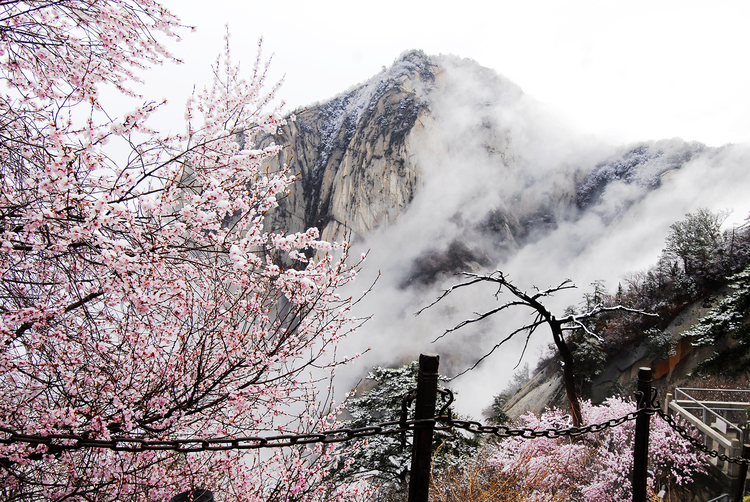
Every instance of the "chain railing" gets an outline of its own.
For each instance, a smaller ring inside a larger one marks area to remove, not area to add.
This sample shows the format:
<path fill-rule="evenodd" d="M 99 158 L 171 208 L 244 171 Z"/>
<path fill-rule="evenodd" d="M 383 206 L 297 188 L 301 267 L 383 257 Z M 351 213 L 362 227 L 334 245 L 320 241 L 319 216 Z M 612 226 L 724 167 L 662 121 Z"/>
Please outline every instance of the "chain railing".
<path fill-rule="evenodd" d="M 453 428 L 458 428 L 476 434 L 487 434 L 502 438 L 518 437 L 524 439 L 531 439 L 543 437 L 550 438 L 575 437 L 590 433 L 597 433 L 609 428 L 617 427 L 628 421 L 633 421 L 641 414 L 652 410 L 639 410 L 627 414 L 621 417 L 600 423 L 577 427 L 542 429 L 521 428 L 517 429 L 501 425 L 484 425 L 476 421 L 462 420 L 454 420 L 447 416 L 436 417 L 437 422 L 447 424 L 443 426 L 438 426 L 434 430 L 447 430 Z"/>
<path fill-rule="evenodd" d="M 529 428 L 513 428 L 501 425 L 485 425 L 479 422 L 468 420 L 457 420 L 448 415 L 440 415 L 426 419 L 382 422 L 376 425 L 358 428 L 341 428 L 312 433 L 272 435 L 262 437 L 258 436 L 218 438 L 156 440 L 130 437 L 114 437 L 110 439 L 92 439 L 78 434 L 57 434 L 39 435 L 18 433 L 11 429 L 0 426 L 0 444 L 25 443 L 32 446 L 45 445 L 52 451 L 73 450 L 88 448 L 97 448 L 125 452 L 132 452 L 170 450 L 181 452 L 223 451 L 286 447 L 318 443 L 336 443 L 378 435 L 392 435 L 412 431 L 420 425 L 433 424 L 434 430 L 445 431 L 453 429 L 461 429 L 476 434 L 487 434 L 502 438 L 520 437 L 524 439 L 574 437 L 589 433 L 596 433 L 636 419 L 640 413 L 656 413 L 660 411 L 647 409 L 631 412 L 621 417 L 600 423 L 577 427 L 538 430 Z"/>
<path fill-rule="evenodd" d="M 400 420 L 383 422 L 372 426 L 356 428 L 338 428 L 316 432 L 262 436 L 168 439 L 154 439 L 124 436 L 117 436 L 106 439 L 97 439 L 85 434 L 27 434 L 5 427 L 0 427 L 0 444 L 26 444 L 34 449 L 29 454 L 30 459 L 41 459 L 44 453 L 50 454 L 87 448 L 98 448 L 121 452 L 168 451 L 185 452 L 200 452 L 288 447 L 308 445 L 319 443 L 326 444 L 344 442 L 379 435 L 400 435 L 404 444 L 407 432 L 430 430 L 444 431 L 459 429 L 475 434 L 483 434 L 501 438 L 519 438 L 523 439 L 576 437 L 618 427 L 627 422 L 657 414 L 677 433 L 694 447 L 704 453 L 719 460 L 740 465 L 746 472 L 750 459 L 741 457 L 732 457 L 709 448 L 699 439 L 695 438 L 691 430 L 682 426 L 671 416 L 661 409 L 649 384 L 648 392 L 636 392 L 638 399 L 638 409 L 620 417 L 579 427 L 551 428 L 547 429 L 515 428 L 503 425 L 486 425 L 476 421 L 453 418 L 450 407 L 454 400 L 453 392 L 446 389 L 436 389 L 434 397 L 441 396 L 445 402 L 439 412 L 430 411 L 427 418 L 408 419 L 409 406 L 416 400 L 419 404 L 418 391 L 411 391 L 402 397 Z M 421 454 L 414 447 L 412 456 L 431 455 L 431 446 L 427 446 Z M 43 454 L 36 449 L 41 445 L 47 448 Z M 643 396 L 648 394 L 650 399 L 644 400 Z"/>
<path fill-rule="evenodd" d="M 691 443 L 695 448 L 712 457 L 717 458 L 722 461 L 742 465 L 750 465 L 750 459 L 739 457 L 732 457 L 721 453 L 714 449 L 708 448 L 703 442 L 692 435 L 689 429 L 678 424 L 676 420 L 666 412 L 658 408 L 656 412 L 667 424 L 684 439 Z"/>
<path fill-rule="evenodd" d="M 99 448 L 122 452 L 134 452 L 168 450 L 180 452 L 193 452 L 239 450 L 285 447 L 318 443 L 337 443 L 377 435 L 397 434 L 411 430 L 417 425 L 430 420 L 410 420 L 405 422 L 397 421 L 385 422 L 377 425 L 359 428 L 342 428 L 322 431 L 317 433 L 285 434 L 269 436 L 260 436 L 187 439 L 171 439 L 165 440 L 128 437 L 114 437 L 110 439 L 91 439 L 82 435 L 70 434 L 59 434 L 39 435 L 19 433 L 11 429 L 0 427 L 0 431 L 3 435 L 0 439 L 0 444 L 25 443 L 33 446 L 44 445 L 51 451 L 76 450 L 86 448 Z"/>
<path fill-rule="evenodd" d="M 697 449 L 710 456 L 726 462 L 750 465 L 750 459 L 728 456 L 705 446 L 701 440 L 694 437 L 689 429 L 680 425 L 676 420 L 657 406 L 637 410 L 617 418 L 598 423 L 577 427 L 543 429 L 515 428 L 503 425 L 486 425 L 476 421 L 455 419 L 444 408 L 440 414 L 432 418 L 382 422 L 376 425 L 357 428 L 340 428 L 311 433 L 259 436 L 161 440 L 130 437 L 114 437 L 110 439 L 92 439 L 83 435 L 71 434 L 54 434 L 40 435 L 19 433 L 6 427 L 0 427 L 0 444 L 25 443 L 31 446 L 46 445 L 50 451 L 74 450 L 86 448 L 98 448 L 124 452 L 171 450 L 181 452 L 220 451 L 286 447 L 319 443 L 337 443 L 379 435 L 393 435 L 409 432 L 424 424 L 434 424 L 434 430 L 445 431 L 453 429 L 461 429 L 474 434 L 490 435 L 500 438 L 519 438 L 523 439 L 573 437 L 594 433 L 617 427 L 629 421 L 634 421 L 641 414 L 658 415 L 674 430 Z M 406 404 L 414 396 L 413 392 L 403 397 Z M 442 394 L 453 396 L 449 390 L 439 389 Z"/>

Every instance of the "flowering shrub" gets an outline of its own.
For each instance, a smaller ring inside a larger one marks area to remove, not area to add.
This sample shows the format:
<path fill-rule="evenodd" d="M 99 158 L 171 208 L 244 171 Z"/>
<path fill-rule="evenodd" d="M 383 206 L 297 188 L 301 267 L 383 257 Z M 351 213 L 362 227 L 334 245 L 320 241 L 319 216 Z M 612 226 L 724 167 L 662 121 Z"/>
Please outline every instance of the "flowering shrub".
<path fill-rule="evenodd" d="M 508 439 L 500 443 L 489 463 L 503 474 L 518 477 L 525 487 L 534 485 L 536 500 L 543 500 L 564 492 L 571 500 L 627 502 L 632 498 L 633 443 L 635 432 L 635 421 L 629 421 L 619 426 L 575 438 Z M 673 431 L 669 425 L 658 417 L 652 417 L 650 422 L 649 469 L 655 474 L 648 479 L 651 489 L 658 491 L 662 485 L 686 486 L 692 482 L 696 474 L 706 471 L 707 457 L 693 449 L 691 444 Z M 581 403 L 585 423 L 603 423 L 635 411 L 635 404 L 618 398 L 611 398 L 597 407 L 588 402 Z M 570 427 L 570 418 L 558 409 L 551 409 L 538 416 L 528 414 L 521 417 L 522 426 L 537 430 Z"/>
<path fill-rule="evenodd" d="M 318 397 L 319 379 L 337 363 L 327 353 L 351 327 L 350 300 L 341 298 L 336 291 L 355 277 L 356 268 L 346 264 L 348 245 L 320 242 L 317 229 L 289 235 L 264 227 L 264 218 L 295 179 L 286 168 L 271 173 L 263 162 L 281 149 L 277 144 L 254 149 L 259 134 L 275 134 L 285 123 L 277 114 L 261 111 L 272 96 L 263 91 L 265 73 L 260 54 L 248 81 L 242 78 L 227 51 L 214 69 L 215 85 L 190 99 L 185 134 L 166 136 L 153 131 L 147 122 L 159 105 L 149 101 L 122 117 L 109 117 L 99 90 L 107 85 L 129 96 L 134 70 L 172 57 L 157 38 L 172 36 L 179 23 L 166 9 L 151 0 L 3 1 L 0 15 L 0 248 L 0 428 L 27 434 L 76 434 L 99 440 L 123 436 L 150 439 L 234 437 L 329 428 L 336 411 Z M 42 500 L 163 500 L 194 487 L 212 489 L 224 500 L 348 500 L 362 492 L 360 485 L 328 487 L 321 483 L 339 454 L 324 446 L 246 454 L 227 452 L 187 454 L 169 451 L 119 453 L 102 449 L 62 450 L 18 444 L 0 444 L 0 499 Z"/>

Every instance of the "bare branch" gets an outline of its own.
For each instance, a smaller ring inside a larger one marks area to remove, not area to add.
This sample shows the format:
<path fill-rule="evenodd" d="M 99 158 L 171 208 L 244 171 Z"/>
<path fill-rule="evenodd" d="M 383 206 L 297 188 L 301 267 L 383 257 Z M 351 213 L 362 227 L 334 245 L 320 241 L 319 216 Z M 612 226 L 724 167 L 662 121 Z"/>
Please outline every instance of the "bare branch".
<path fill-rule="evenodd" d="M 589 335 L 597 339 L 598 341 L 603 342 L 602 338 L 594 332 L 592 331 L 583 323 L 577 320 L 572 321 L 573 326 L 560 328 L 564 331 L 572 331 L 579 328 Z"/>
<path fill-rule="evenodd" d="M 638 309 L 629 308 L 621 305 L 609 306 L 605 306 L 601 303 L 599 303 L 591 310 L 583 314 L 575 314 L 559 320 L 564 323 L 573 323 L 582 321 L 593 318 L 605 312 L 615 312 L 620 311 L 649 317 L 658 318 L 658 314 L 648 312 Z"/>
<path fill-rule="evenodd" d="M 425 307 L 424 307 L 415 313 L 415 317 L 419 315 L 424 311 L 430 308 L 442 300 L 454 291 L 460 288 L 470 286 L 480 282 L 484 282 L 484 278 L 479 277 L 475 279 L 468 282 L 459 284 L 451 287 L 443 292 L 437 299 Z M 468 273 L 463 275 L 469 275 Z"/>
<path fill-rule="evenodd" d="M 485 354 L 475 362 L 473 366 L 455 375 L 451 380 L 456 378 L 476 368 L 481 362 L 487 358 L 498 348 L 514 336 L 524 331 L 529 331 L 529 336 L 541 325 L 547 322 L 543 320 L 540 320 L 517 329 L 510 333 L 501 341 L 493 346 L 491 350 Z"/>
<path fill-rule="evenodd" d="M 501 311 L 513 306 L 521 306 L 528 305 L 524 302 L 510 302 L 501 306 L 481 314 L 477 314 L 477 318 L 468 319 L 461 322 L 452 328 L 448 329 L 442 334 L 433 340 L 434 343 L 448 334 L 461 328 L 467 325 L 479 322 Z"/>
<path fill-rule="evenodd" d="M 552 295 L 557 292 L 565 290 L 573 289 L 577 289 L 577 287 L 570 279 L 566 279 L 557 286 L 540 291 L 536 288 L 538 292 L 531 297 L 535 300 L 542 297 L 547 297 Z"/>

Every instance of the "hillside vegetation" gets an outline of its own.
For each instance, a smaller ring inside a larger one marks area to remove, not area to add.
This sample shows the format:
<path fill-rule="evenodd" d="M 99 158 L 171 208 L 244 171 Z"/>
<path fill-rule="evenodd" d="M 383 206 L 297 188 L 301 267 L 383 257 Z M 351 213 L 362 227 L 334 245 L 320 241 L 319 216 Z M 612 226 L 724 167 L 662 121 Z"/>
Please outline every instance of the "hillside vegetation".
<path fill-rule="evenodd" d="M 584 423 L 598 423 L 625 415 L 634 409 L 630 390 L 614 384 L 609 393 L 615 395 L 596 405 L 590 400 L 592 383 L 621 351 L 638 344 L 645 346 L 652 361 L 674 359 L 680 339 L 686 339 L 693 345 L 714 347 L 710 356 L 692 368 L 694 374 L 731 386 L 746 380 L 750 351 L 750 323 L 746 320 L 750 305 L 750 227 L 746 224 L 721 230 L 730 212 L 712 212 L 703 208 L 672 225 L 659 261 L 647 270 L 630 273 L 612 294 L 605 290 L 601 281 L 593 282 L 591 291 L 584 294 L 580 304 L 565 313 L 588 312 L 597 305 L 612 306 L 617 305 L 658 314 L 659 318 L 634 315 L 625 311 L 606 313 L 583 328 L 571 331 L 568 341 L 573 350 L 578 390 L 583 399 Z M 629 479 L 632 461 L 633 422 L 573 442 L 568 438 L 534 440 L 467 438 L 459 431 L 437 437 L 432 501 L 506 500 L 603 500 L 604 493 L 612 500 L 629 500 L 632 490 Z M 696 494 L 704 495 L 708 460 L 661 420 L 653 420 L 651 440 L 651 468 L 654 474 L 650 481 L 653 494 L 661 490 L 669 500 L 693 500 Z M 483 421 L 537 429 L 567 427 L 570 421 L 562 402 L 546 402 L 551 408 L 540 414 L 525 414 L 513 421 L 507 412 L 517 392 L 533 379 L 539 385 L 540 375 L 549 375 L 559 363 L 558 356 L 551 356 L 541 362 L 533 376 L 527 366 L 518 371 L 505 390 L 494 397 Z M 401 449 L 398 438 L 390 438 L 356 458 L 356 470 L 375 481 L 374 500 L 400 500 L 408 485 L 409 448 Z M 400 397 L 415 379 L 414 363 L 398 369 L 375 368 L 370 376 L 373 386 L 351 402 L 352 426 L 364 426 L 363 420 L 399 414 Z M 727 289 L 731 290 L 698 322 L 675 334 L 668 328 L 686 307 Z M 399 469 L 396 475 L 389 474 L 390 467 Z"/>
<path fill-rule="evenodd" d="M 619 312 L 602 314 L 585 329 L 574 330 L 567 341 L 572 347 L 576 367 L 577 383 L 581 395 L 601 400 L 608 395 L 618 395 L 628 390 L 619 386 L 620 379 L 613 379 L 608 393 L 592 392 L 592 383 L 602 380 L 601 373 L 626 350 L 643 355 L 640 360 L 650 360 L 653 364 L 673 358 L 673 367 L 679 344 L 688 347 L 713 347 L 714 351 L 694 368 L 682 368 L 682 374 L 723 380 L 727 386 L 745 379 L 750 348 L 747 341 L 748 281 L 750 258 L 750 228 L 747 223 L 722 230 L 722 226 L 730 213 L 700 209 L 671 226 L 664 248 L 655 265 L 646 270 L 632 272 L 625 276 L 615 292 L 608 292 L 600 281 L 593 282 L 590 292 L 585 293 L 579 306 L 569 306 L 569 311 L 587 311 L 597 304 L 620 305 L 646 312 L 656 313 L 659 317 L 637 316 Z M 708 313 L 697 326 L 684 325 L 675 327 L 674 320 L 697 302 L 703 307 L 699 311 Z M 559 362 L 554 355 L 540 361 L 537 370 L 553 367 Z M 734 292 L 715 306 L 717 300 L 727 294 L 727 285 Z"/>

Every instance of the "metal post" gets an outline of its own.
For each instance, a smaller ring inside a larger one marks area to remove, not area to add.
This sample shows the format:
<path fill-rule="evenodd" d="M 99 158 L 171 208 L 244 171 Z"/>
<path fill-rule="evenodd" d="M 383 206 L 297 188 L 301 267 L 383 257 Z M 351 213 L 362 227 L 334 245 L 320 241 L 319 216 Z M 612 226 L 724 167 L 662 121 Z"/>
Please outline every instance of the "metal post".
<path fill-rule="evenodd" d="M 209 490 L 203 489 L 193 489 L 195 490 L 187 491 L 183 492 L 171 498 L 169 502 L 214 502 L 213 492 Z"/>
<path fill-rule="evenodd" d="M 409 502 L 427 502 L 429 494 L 432 447 L 432 438 L 435 421 L 419 424 L 415 427 L 409 488 Z M 439 356 L 435 354 L 420 354 L 415 411 L 415 419 L 430 419 L 435 416 L 438 376 Z"/>
<path fill-rule="evenodd" d="M 649 427 L 650 415 L 643 413 L 636 418 L 634 446 L 633 494 L 632 502 L 647 502 L 647 475 L 648 457 Z M 637 386 L 638 396 L 637 409 L 640 410 L 649 407 L 651 398 L 652 372 L 651 368 L 643 367 L 639 369 Z"/>
<path fill-rule="evenodd" d="M 733 502 L 742 502 L 744 497 L 748 468 L 747 464 L 744 463 L 739 465 L 739 471 L 734 490 Z M 750 444 L 744 444 L 742 450 L 742 458 L 750 459 Z"/>
<path fill-rule="evenodd" d="M 711 437 L 707 435 L 708 434 L 704 435 L 704 443 L 707 448 L 712 449 L 713 449 L 713 442 L 711 438 Z M 705 425 L 706 424 L 708 423 L 708 419 L 707 408 L 703 406 L 702 417 L 702 421 Z"/>

